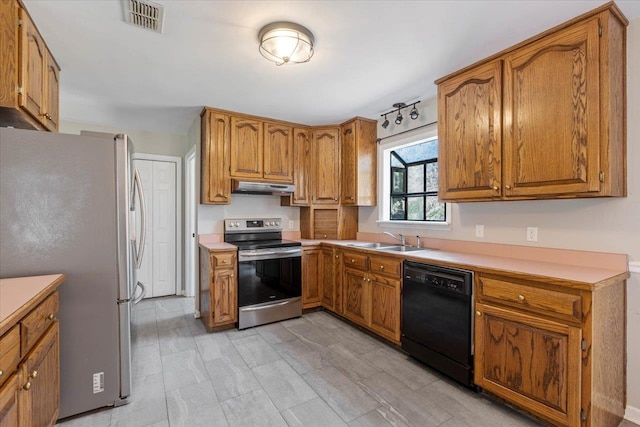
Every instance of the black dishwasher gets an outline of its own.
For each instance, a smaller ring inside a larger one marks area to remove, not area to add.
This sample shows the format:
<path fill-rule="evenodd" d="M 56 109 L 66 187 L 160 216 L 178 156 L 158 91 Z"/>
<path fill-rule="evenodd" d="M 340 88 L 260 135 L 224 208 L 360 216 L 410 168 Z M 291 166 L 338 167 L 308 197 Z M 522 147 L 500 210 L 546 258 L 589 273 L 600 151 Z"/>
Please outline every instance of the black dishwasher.
<path fill-rule="evenodd" d="M 440 266 L 405 261 L 402 295 L 402 348 L 412 356 L 468 387 L 474 388 L 473 380 L 472 305 L 473 272 L 469 271 Z"/>

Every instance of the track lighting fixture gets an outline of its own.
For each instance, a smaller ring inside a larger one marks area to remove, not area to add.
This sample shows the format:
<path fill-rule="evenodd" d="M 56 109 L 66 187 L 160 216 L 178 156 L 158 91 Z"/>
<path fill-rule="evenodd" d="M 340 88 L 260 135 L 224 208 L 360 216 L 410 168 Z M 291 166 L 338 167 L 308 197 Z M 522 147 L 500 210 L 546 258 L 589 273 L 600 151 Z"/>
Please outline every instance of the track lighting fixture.
<path fill-rule="evenodd" d="M 398 113 L 395 120 L 395 124 L 400 125 L 402 123 L 403 119 L 403 117 L 400 111 L 398 109 Z"/>
<path fill-rule="evenodd" d="M 381 126 L 385 129 L 389 126 L 389 120 L 387 118 L 387 114 L 384 114 L 384 117 L 385 119 Z"/>
<path fill-rule="evenodd" d="M 419 116 L 419 112 L 417 109 L 416 105 L 422 101 L 418 101 L 408 105 L 404 103 L 397 103 L 393 104 L 394 109 L 388 112 L 380 115 L 385 119 L 381 126 L 385 129 L 389 126 L 389 121 L 386 116 L 398 112 L 394 120 L 395 124 L 400 125 L 404 119 L 401 111 L 406 108 L 410 106 L 412 107 L 409 113 L 409 117 L 413 120 L 416 120 Z"/>

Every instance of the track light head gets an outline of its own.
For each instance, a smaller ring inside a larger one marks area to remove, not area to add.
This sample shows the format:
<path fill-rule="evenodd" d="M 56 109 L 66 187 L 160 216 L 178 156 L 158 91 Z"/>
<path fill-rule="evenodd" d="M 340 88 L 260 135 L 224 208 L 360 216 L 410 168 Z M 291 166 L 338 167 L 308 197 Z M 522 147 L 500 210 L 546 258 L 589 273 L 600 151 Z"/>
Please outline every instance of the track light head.
<path fill-rule="evenodd" d="M 416 120 L 419 116 L 419 113 L 414 103 L 412 110 L 411 110 L 409 115 L 412 120 Z"/>
<path fill-rule="evenodd" d="M 403 117 L 400 111 L 398 111 L 398 113 L 395 119 L 395 123 L 398 125 L 400 125 L 402 123 L 403 119 Z"/>
<path fill-rule="evenodd" d="M 389 125 L 389 120 L 387 118 L 387 114 L 385 114 L 384 117 L 385 119 L 383 123 L 382 122 L 382 126 L 385 130 Z"/>

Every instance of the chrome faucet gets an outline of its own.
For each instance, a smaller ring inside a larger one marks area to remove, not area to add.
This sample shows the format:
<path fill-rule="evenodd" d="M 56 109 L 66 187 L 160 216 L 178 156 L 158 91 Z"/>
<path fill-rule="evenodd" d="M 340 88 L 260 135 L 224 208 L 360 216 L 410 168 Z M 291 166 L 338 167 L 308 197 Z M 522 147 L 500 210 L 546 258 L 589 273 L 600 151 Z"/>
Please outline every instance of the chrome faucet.
<path fill-rule="evenodd" d="M 395 235 L 389 232 L 384 232 L 382 233 L 388 235 L 397 240 L 399 240 L 400 244 L 403 246 L 407 245 L 406 244 L 405 237 L 403 234 L 398 234 L 398 236 Z"/>

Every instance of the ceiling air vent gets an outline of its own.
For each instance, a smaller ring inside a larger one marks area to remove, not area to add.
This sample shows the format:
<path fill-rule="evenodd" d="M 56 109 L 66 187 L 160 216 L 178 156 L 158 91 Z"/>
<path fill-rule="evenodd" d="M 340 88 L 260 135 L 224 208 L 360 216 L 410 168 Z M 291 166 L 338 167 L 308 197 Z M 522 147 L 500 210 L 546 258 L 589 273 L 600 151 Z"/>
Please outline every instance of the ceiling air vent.
<path fill-rule="evenodd" d="M 124 7 L 125 21 L 130 24 L 154 31 L 162 33 L 164 12 L 163 6 L 146 0 L 123 0 Z"/>

